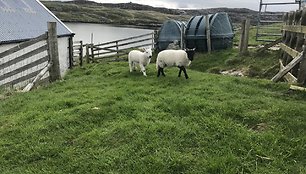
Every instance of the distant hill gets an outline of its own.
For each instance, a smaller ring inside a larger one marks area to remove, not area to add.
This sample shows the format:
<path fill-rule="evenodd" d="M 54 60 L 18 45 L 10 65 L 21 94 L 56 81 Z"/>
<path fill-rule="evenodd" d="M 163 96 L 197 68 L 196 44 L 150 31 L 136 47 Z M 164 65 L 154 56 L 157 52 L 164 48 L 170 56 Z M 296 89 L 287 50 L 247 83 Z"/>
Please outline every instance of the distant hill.
<path fill-rule="evenodd" d="M 137 26 L 155 28 L 161 26 L 164 21 L 171 19 L 179 20 L 187 22 L 191 16 L 211 14 L 219 12 L 224 12 L 228 13 L 233 23 L 240 23 L 243 19 L 247 18 L 251 19 L 251 24 L 256 24 L 257 12 L 249 9 L 243 8 L 222 8 L 200 9 L 185 10 L 177 9 L 169 9 L 165 8 L 155 7 L 133 3 L 122 3 L 118 4 L 110 3 L 98 3 L 91 1 L 70 1 L 66 2 L 54 1 L 42 1 L 43 4 L 49 9 L 58 17 L 63 21 L 74 22 L 81 22 L 100 23 L 122 25 L 135 25 Z"/>

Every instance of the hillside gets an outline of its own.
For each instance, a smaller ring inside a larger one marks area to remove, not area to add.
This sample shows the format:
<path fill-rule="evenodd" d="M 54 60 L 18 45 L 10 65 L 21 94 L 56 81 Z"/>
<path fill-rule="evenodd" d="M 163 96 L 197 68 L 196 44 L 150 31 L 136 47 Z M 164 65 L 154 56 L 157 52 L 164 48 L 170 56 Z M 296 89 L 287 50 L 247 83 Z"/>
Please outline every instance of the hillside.
<path fill-rule="evenodd" d="M 224 76 L 204 73 L 187 69 L 191 79 L 177 78 L 177 68 L 167 69 L 165 78 L 156 78 L 155 66 L 151 64 L 148 68 L 148 78 L 143 77 L 139 72 L 129 73 L 127 62 L 91 64 L 81 68 L 75 68 L 64 79 L 46 87 L 42 87 L 32 92 L 15 94 L 2 98 L 0 104 L 0 173 L 137 173 L 209 173 L 213 174 L 222 173 L 232 174 L 243 173 L 306 173 L 306 146 L 306 97 L 305 93 L 288 91 L 288 85 L 281 83 L 273 83 L 267 80 L 259 80 Z"/>
<path fill-rule="evenodd" d="M 83 22 L 104 23 L 108 24 L 129 25 L 145 26 L 154 28 L 159 26 L 166 20 L 173 19 L 177 20 L 188 21 L 191 16 L 198 15 L 203 15 L 210 14 L 218 12 L 227 12 L 229 15 L 233 23 L 240 23 L 243 18 L 247 18 L 251 19 L 252 24 L 256 24 L 257 12 L 248 9 L 240 8 L 221 8 L 209 9 L 187 10 L 159 8 L 143 5 L 132 3 L 124 3 L 118 4 L 106 3 L 98 3 L 90 1 L 80 2 L 73 1 L 63 2 L 46 1 L 42 1 L 44 5 L 48 8 L 57 16 L 63 21 L 76 22 Z"/>
<path fill-rule="evenodd" d="M 153 11 L 149 9 L 144 8 L 143 10 L 138 10 L 137 6 L 133 9 L 126 9 L 125 6 L 119 8 L 117 5 L 106 4 L 102 4 L 93 2 L 79 3 L 81 2 L 59 2 L 43 1 L 44 5 L 54 13 L 59 18 L 64 21 L 73 22 L 78 22 L 101 23 L 105 24 L 126 25 L 131 25 L 144 27 L 155 28 L 161 26 L 162 23 L 167 20 L 170 19 L 182 20 L 186 21 L 191 17 L 188 15 L 181 15 L 169 13 L 160 12 L 159 10 Z"/>

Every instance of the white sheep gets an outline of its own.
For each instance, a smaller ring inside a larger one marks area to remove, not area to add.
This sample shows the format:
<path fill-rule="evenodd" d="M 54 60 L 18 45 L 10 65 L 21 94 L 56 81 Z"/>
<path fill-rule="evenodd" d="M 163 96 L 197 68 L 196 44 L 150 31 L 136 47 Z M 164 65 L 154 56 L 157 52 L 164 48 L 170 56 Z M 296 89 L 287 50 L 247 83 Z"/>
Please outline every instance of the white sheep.
<path fill-rule="evenodd" d="M 128 55 L 128 59 L 130 71 L 131 72 L 136 70 L 136 64 L 139 64 L 140 69 L 144 76 L 147 76 L 145 67 L 150 63 L 152 56 L 152 50 L 151 48 L 147 48 L 143 50 L 143 52 L 138 50 L 134 50 L 130 51 Z"/>
<path fill-rule="evenodd" d="M 156 63 L 156 67 L 158 71 L 157 77 L 159 77 L 161 73 L 164 77 L 165 76 L 164 71 L 163 69 L 166 67 L 171 67 L 176 66 L 180 69 L 179 72 L 178 77 L 182 76 L 181 75 L 182 70 L 183 71 L 186 79 L 188 79 L 189 78 L 186 71 L 186 67 L 190 65 L 190 64 L 193 59 L 195 53 L 195 49 L 188 49 L 184 50 L 165 50 L 160 52 L 157 57 Z"/>

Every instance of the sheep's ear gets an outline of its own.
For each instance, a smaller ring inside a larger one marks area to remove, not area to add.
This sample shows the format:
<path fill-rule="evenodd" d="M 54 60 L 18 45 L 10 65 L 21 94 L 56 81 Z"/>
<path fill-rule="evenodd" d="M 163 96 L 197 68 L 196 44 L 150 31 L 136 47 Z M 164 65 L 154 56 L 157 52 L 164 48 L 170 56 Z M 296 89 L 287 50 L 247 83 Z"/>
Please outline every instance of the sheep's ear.
<path fill-rule="evenodd" d="M 142 51 L 144 51 L 145 53 L 146 49 L 147 48 L 142 47 L 141 50 Z"/>

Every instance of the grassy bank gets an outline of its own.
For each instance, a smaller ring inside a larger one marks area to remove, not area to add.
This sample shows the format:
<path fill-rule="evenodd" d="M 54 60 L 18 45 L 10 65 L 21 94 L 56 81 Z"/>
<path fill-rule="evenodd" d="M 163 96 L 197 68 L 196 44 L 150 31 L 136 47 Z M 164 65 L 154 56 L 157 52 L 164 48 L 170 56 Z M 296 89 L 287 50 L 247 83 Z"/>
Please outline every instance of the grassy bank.
<path fill-rule="evenodd" d="M 74 69 L 61 81 L 28 93 L 18 94 L 2 98 L 0 102 L 0 173 L 228 173 L 276 173 L 306 173 L 306 135 L 306 94 L 288 91 L 288 84 L 275 83 L 265 80 L 231 77 L 204 73 L 192 70 L 187 70 L 191 79 L 177 78 L 177 68 L 167 69 L 165 78 L 156 78 L 156 71 L 153 64 L 149 66 L 147 79 L 138 72 L 129 73 L 127 62 L 119 63 L 91 64 L 84 67 Z"/>
<path fill-rule="evenodd" d="M 61 2 L 43 1 L 44 5 L 50 10 L 58 17 L 62 20 L 66 22 L 78 22 L 97 23 L 108 24 L 123 25 L 127 25 L 147 27 L 156 28 L 161 26 L 164 21 L 171 19 L 179 20 L 188 21 L 191 16 L 189 15 L 181 15 L 165 13 L 157 11 L 147 10 L 127 9 L 108 7 L 102 4 L 90 2 L 84 3 L 65 2 Z"/>
<path fill-rule="evenodd" d="M 262 53 L 258 54 L 255 49 L 249 49 L 249 54 L 245 55 L 239 55 L 238 49 L 229 49 L 225 50 L 214 51 L 212 54 L 202 54 L 200 53 L 196 54 L 195 59 L 192 64 L 190 68 L 201 72 L 206 72 L 220 74 L 220 72 L 229 70 L 242 72 L 244 76 L 246 76 L 255 78 L 270 79 L 279 71 L 278 61 L 280 56 L 280 52 L 276 51 L 266 51 Z"/>

